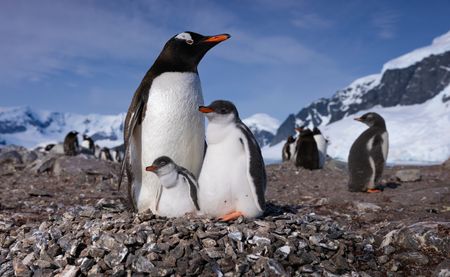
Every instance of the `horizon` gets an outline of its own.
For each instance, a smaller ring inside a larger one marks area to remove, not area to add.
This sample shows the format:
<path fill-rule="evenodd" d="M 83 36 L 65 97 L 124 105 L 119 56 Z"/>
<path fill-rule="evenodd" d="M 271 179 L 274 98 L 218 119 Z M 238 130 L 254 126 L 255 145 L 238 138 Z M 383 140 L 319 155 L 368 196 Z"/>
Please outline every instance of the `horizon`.
<path fill-rule="evenodd" d="M 167 40 L 175 34 L 188 30 L 207 34 L 230 33 L 231 39 L 218 45 L 207 54 L 198 67 L 206 105 L 216 99 L 226 99 L 235 102 L 243 119 L 258 113 L 265 113 L 282 122 L 289 114 L 296 113 L 303 107 L 320 98 L 329 97 L 355 80 L 367 75 L 379 73 L 386 62 L 413 50 L 431 44 L 433 39 L 447 32 L 450 28 L 445 6 L 450 8 L 450 3 L 443 1 L 424 3 L 377 1 L 352 1 L 338 4 L 322 1 L 284 1 L 273 3 L 269 1 L 251 2 L 161 1 L 147 2 L 143 1 L 106 3 L 98 1 L 80 3 L 47 1 L 36 3 L 10 2 L 0 4 L 1 36 L 10 38 L 0 47 L 3 62 L 0 66 L 0 102 L 2 107 L 27 106 L 35 110 L 81 114 L 115 115 L 126 112 L 136 88 Z"/>

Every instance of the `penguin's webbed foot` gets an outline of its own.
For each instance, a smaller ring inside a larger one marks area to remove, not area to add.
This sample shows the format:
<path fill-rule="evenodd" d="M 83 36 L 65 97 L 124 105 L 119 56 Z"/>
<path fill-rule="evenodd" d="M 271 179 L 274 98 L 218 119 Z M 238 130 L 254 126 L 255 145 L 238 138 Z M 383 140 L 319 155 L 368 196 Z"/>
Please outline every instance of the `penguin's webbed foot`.
<path fill-rule="evenodd" d="M 367 192 L 370 193 L 376 193 L 383 192 L 379 189 L 375 188 L 376 189 L 368 189 Z"/>
<path fill-rule="evenodd" d="M 230 213 L 225 215 L 218 218 L 221 221 L 231 221 L 236 219 L 240 217 L 241 216 L 243 216 L 242 212 L 236 211 Z"/>

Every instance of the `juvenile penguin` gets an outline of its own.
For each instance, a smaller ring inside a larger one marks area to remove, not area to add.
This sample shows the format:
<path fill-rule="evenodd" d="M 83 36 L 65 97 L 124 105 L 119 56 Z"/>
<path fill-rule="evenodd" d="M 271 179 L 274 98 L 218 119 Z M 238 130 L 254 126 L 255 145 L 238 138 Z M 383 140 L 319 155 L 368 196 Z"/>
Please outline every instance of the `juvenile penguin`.
<path fill-rule="evenodd" d="M 169 157 L 163 156 L 156 159 L 151 166 L 146 167 L 146 170 L 155 173 L 162 185 L 157 193 L 156 207 L 159 215 L 169 217 L 179 217 L 185 215 L 185 214 L 199 211 L 198 198 L 197 199 L 198 185 L 196 179 L 188 170 L 175 164 Z"/>
<path fill-rule="evenodd" d="M 82 148 L 86 150 L 85 151 L 86 153 L 94 155 L 95 153 L 95 146 L 94 141 L 91 137 L 86 134 L 83 134 L 83 140 L 81 144 Z"/>
<path fill-rule="evenodd" d="M 259 145 L 250 130 L 240 119 L 236 107 L 229 101 L 218 100 L 207 106 L 202 106 L 198 109 L 207 116 L 209 121 L 206 133 L 207 149 L 199 180 L 199 200 L 201 211 L 206 214 L 214 216 L 221 216 L 221 220 L 227 221 L 232 220 L 242 215 L 246 217 L 257 217 L 263 213 L 265 206 L 266 174 L 264 162 Z"/>
<path fill-rule="evenodd" d="M 320 130 L 316 127 L 314 127 L 313 130 L 314 139 L 316 143 L 319 153 L 319 168 L 323 168 L 326 160 L 327 152 L 327 147 L 328 143 L 324 136 L 322 134 Z"/>
<path fill-rule="evenodd" d="M 77 134 L 78 136 L 78 132 L 74 131 L 70 131 L 66 136 L 64 140 L 64 154 L 70 156 L 74 156 L 78 154 L 79 150 L 79 144 Z"/>
<path fill-rule="evenodd" d="M 283 147 L 282 152 L 282 161 L 287 161 L 291 160 L 291 155 L 292 157 L 293 152 L 291 152 L 292 147 L 291 146 L 293 143 L 294 145 L 295 140 L 292 135 L 287 138 L 287 140 Z"/>
<path fill-rule="evenodd" d="M 354 119 L 370 126 L 355 141 L 351 147 L 348 158 L 349 180 L 349 191 L 358 192 L 379 192 L 377 185 L 381 178 L 387 158 L 389 145 L 388 134 L 386 127 L 385 121 L 378 113 L 369 112 L 360 117 Z"/>
<path fill-rule="evenodd" d="M 177 164 L 186 168 L 196 176 L 199 175 L 203 159 L 205 146 L 204 137 L 204 118 L 197 110 L 199 105 L 203 105 L 203 98 L 197 66 L 205 54 L 214 46 L 230 37 L 227 33 L 214 36 L 205 36 L 192 32 L 183 32 L 171 38 L 165 45 L 162 51 L 141 82 L 134 95 L 125 120 L 124 131 L 125 154 L 119 178 L 119 188 L 122 181 L 123 175 L 126 169 L 128 180 L 128 195 L 136 210 L 141 211 L 149 209 L 156 213 L 156 195 L 161 185 L 159 180 L 155 174 L 145 171 L 145 165 L 151 164 L 158 156 L 170 156 Z"/>
<path fill-rule="evenodd" d="M 301 130 L 299 137 L 296 148 L 296 161 L 295 163 L 297 167 L 302 167 L 306 169 L 314 170 L 319 168 L 319 153 L 316 142 L 315 143 L 313 132 L 308 128 Z"/>
<path fill-rule="evenodd" d="M 63 143 L 59 143 L 55 144 L 51 143 L 53 144 L 48 144 L 44 149 L 46 152 L 54 154 L 64 154 L 64 145 Z"/>

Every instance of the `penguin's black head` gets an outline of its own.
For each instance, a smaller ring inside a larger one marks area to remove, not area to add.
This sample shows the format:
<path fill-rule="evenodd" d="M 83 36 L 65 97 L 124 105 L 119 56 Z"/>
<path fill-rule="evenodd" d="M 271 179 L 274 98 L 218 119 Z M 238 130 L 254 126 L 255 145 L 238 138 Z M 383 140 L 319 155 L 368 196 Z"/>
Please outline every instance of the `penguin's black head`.
<path fill-rule="evenodd" d="M 158 175 L 162 175 L 166 174 L 174 169 L 175 169 L 175 165 L 173 161 L 173 160 L 166 156 L 162 156 L 154 160 L 151 166 L 146 167 L 146 171 L 154 172 L 154 173 Z"/>
<path fill-rule="evenodd" d="M 156 62 L 155 63 L 161 71 L 196 72 L 198 64 L 206 53 L 213 47 L 221 42 L 231 37 L 227 34 L 223 34 L 212 36 L 204 36 L 190 31 L 186 31 L 172 37 L 165 45 Z"/>
<path fill-rule="evenodd" d="M 308 128 L 304 128 L 300 133 L 300 137 L 307 137 L 315 135 L 313 133 L 313 131 L 312 131 Z"/>
<path fill-rule="evenodd" d="M 200 106 L 199 111 L 205 114 L 211 122 L 220 123 L 226 124 L 231 122 L 235 122 L 239 119 L 239 115 L 237 110 L 235 106 L 232 102 L 224 100 L 217 100 L 213 102 L 208 106 Z"/>
<path fill-rule="evenodd" d="M 370 113 L 367 113 L 358 118 L 354 118 L 354 119 L 363 123 L 364 123 L 370 127 L 374 126 L 385 127 L 385 122 L 383 118 L 378 114 L 373 112 L 368 112 Z"/>
<path fill-rule="evenodd" d="M 87 134 L 83 134 L 83 140 L 88 140 L 90 138 Z"/>
<path fill-rule="evenodd" d="M 313 128 L 313 133 L 314 135 L 321 134 L 321 131 L 316 127 Z"/>

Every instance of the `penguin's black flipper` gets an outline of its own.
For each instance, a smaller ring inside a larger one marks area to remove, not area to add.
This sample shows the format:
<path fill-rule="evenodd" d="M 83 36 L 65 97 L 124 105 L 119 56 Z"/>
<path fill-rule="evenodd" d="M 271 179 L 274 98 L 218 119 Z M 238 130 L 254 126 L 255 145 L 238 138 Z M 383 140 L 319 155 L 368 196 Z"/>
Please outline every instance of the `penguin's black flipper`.
<path fill-rule="evenodd" d="M 253 183 L 253 188 L 251 189 L 254 194 L 254 198 L 256 199 L 261 210 L 264 211 L 265 207 L 265 195 L 267 180 L 264 161 L 262 155 L 259 145 L 250 129 L 243 123 L 239 120 L 236 124 L 238 128 L 243 132 L 244 138 L 240 140 L 245 149 L 246 154 L 249 159 L 249 163 L 250 183 Z"/>
<path fill-rule="evenodd" d="M 380 179 L 381 179 L 385 163 L 382 147 L 383 147 L 383 139 L 381 135 L 377 134 L 374 138 L 372 148 L 370 152 L 370 156 L 373 158 L 375 165 L 375 170 L 374 185 L 376 186 Z"/>
<path fill-rule="evenodd" d="M 183 167 L 179 167 L 179 174 L 181 174 L 186 180 L 189 186 L 190 197 L 197 211 L 201 211 L 198 203 L 198 190 L 199 190 L 197 181 L 193 174 L 190 171 Z"/>

